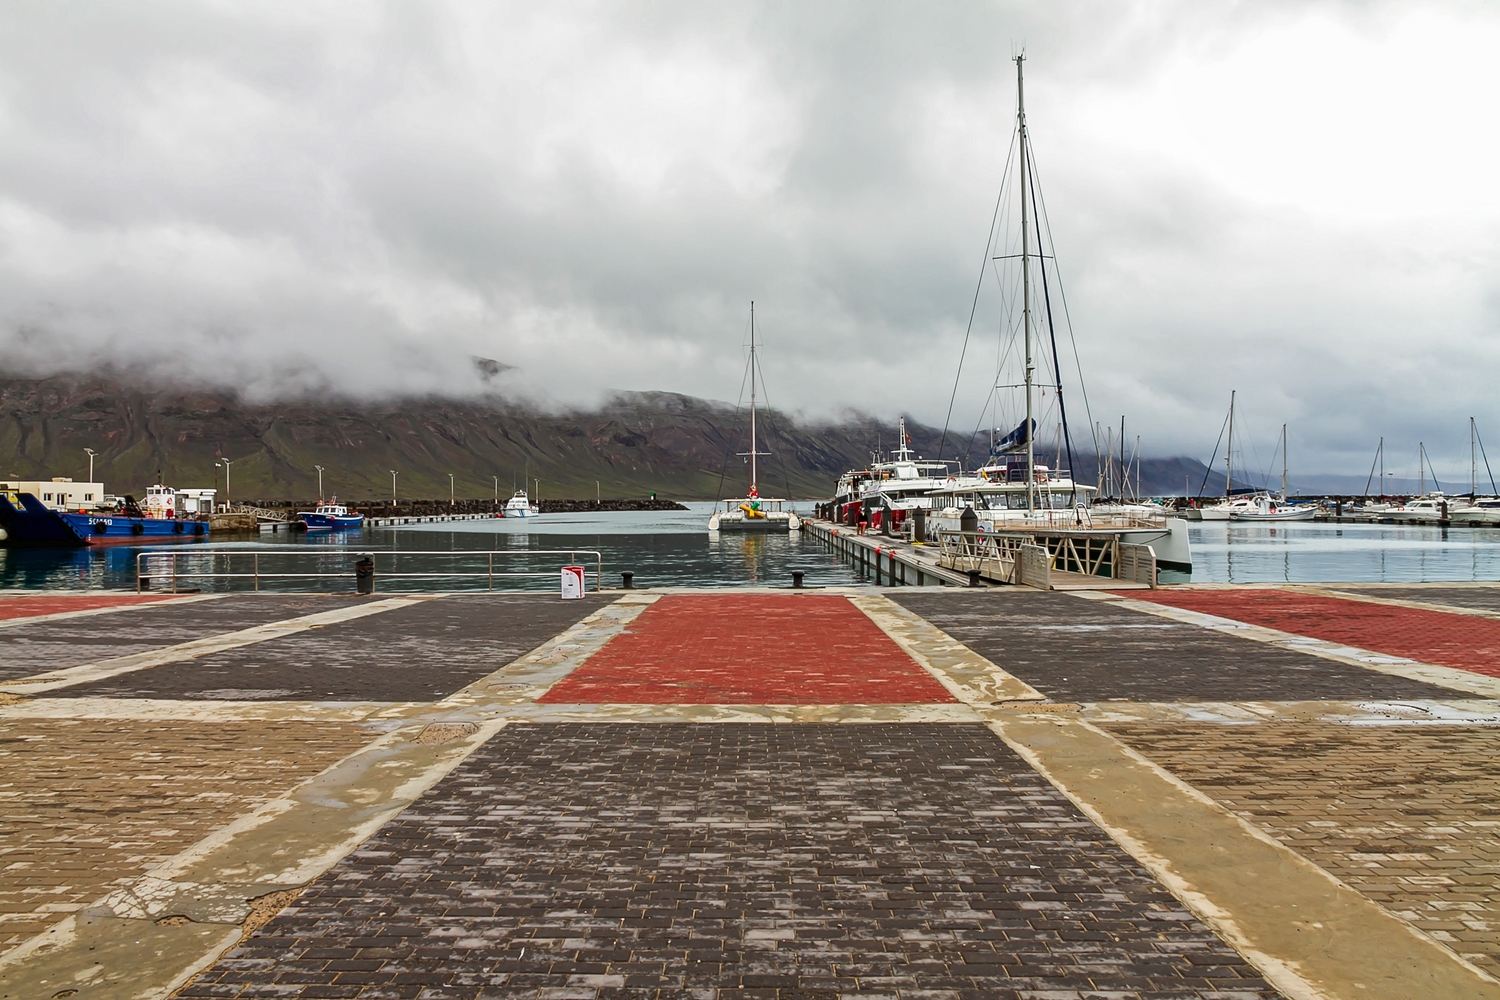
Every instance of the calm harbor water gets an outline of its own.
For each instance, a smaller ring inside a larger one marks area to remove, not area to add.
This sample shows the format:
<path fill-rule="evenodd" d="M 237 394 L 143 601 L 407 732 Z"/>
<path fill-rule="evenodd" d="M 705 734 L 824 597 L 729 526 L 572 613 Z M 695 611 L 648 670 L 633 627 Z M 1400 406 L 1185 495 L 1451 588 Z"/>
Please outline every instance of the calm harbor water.
<path fill-rule="evenodd" d="M 709 536 L 705 526 L 713 505 L 700 502 L 687 511 L 543 515 L 535 519 L 466 521 L 332 534 L 262 533 L 259 540 L 147 546 L 117 545 L 75 549 L 0 549 L 0 588 L 133 589 L 138 553 L 179 552 L 179 572 L 251 572 L 250 553 L 260 553 L 261 590 L 353 589 L 353 564 L 363 552 L 377 552 L 378 590 L 484 589 L 488 579 L 435 576 L 395 579 L 389 573 L 488 572 L 491 549 L 508 553 L 494 558 L 495 572 L 537 572 L 539 577 L 496 577 L 496 587 L 555 591 L 563 556 L 532 554 L 538 550 L 596 550 L 601 554 L 603 584 L 618 587 L 622 570 L 633 571 L 637 586 L 790 585 L 793 570 L 804 571 L 807 586 L 857 584 L 861 577 L 809 538 L 790 536 Z M 1444 529 L 1433 527 L 1295 523 L 1276 526 L 1209 522 L 1190 526 L 1195 582 L 1406 582 L 1500 580 L 1500 529 Z M 210 591 L 251 588 L 250 578 L 183 580 L 180 584 Z M 274 579 L 274 572 L 321 573 L 321 578 Z M 460 556 L 402 555 L 426 551 L 468 553 Z M 593 557 L 576 559 L 594 572 Z M 209 556 L 203 549 L 237 553 Z"/>

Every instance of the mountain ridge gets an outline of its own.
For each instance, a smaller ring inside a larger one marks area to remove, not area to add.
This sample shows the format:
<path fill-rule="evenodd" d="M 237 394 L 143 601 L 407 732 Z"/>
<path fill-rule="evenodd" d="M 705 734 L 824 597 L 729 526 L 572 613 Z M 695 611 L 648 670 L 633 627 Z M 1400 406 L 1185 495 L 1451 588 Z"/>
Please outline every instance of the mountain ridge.
<path fill-rule="evenodd" d="M 671 499 L 712 499 L 744 489 L 747 471 L 737 453 L 749 450 L 746 413 L 724 403 L 668 392 L 620 392 L 595 409 L 549 412 L 497 395 L 466 398 L 428 397 L 366 401 L 342 397 L 253 402 L 224 389 L 160 384 L 132 374 L 98 372 L 0 378 L 0 475 L 19 479 L 86 478 L 88 447 L 96 450 L 95 475 L 111 493 L 139 493 L 158 477 L 180 487 L 224 486 L 218 459 L 230 459 L 230 498 L 285 499 L 317 495 L 317 465 L 325 466 L 324 491 L 353 500 L 391 496 L 391 469 L 398 470 L 396 492 L 400 497 L 447 498 L 452 474 L 454 496 L 467 499 L 504 498 L 528 476 L 540 480 L 543 497 L 643 496 L 652 492 Z M 895 444 L 896 423 L 853 412 L 842 420 L 806 421 L 772 409 L 760 412 L 761 444 L 774 454 L 761 463 L 761 492 L 827 498 L 842 471 L 867 464 L 873 451 Z M 1177 492 L 1186 477 L 1196 487 L 1205 469 L 1190 458 L 1143 459 L 1142 486 L 1147 493 Z M 914 452 L 934 456 L 944 435 L 909 417 L 906 424 Z M 1075 455 L 1082 482 L 1094 482 L 1094 457 Z"/>

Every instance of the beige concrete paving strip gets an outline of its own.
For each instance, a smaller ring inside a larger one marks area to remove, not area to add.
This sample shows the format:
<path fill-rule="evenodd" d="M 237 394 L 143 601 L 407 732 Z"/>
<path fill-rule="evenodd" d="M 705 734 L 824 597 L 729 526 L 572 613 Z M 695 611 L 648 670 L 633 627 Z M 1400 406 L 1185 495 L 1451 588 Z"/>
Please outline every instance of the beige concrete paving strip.
<path fill-rule="evenodd" d="M 1018 707 L 990 725 L 996 733 L 1106 831 L 1292 1000 L 1359 997 L 1365 1000 L 1409 1000 L 1420 997 L 1500 998 L 1500 982 L 1097 728 L 1065 713 L 1034 713 Z"/>
<path fill-rule="evenodd" d="M 1098 592 L 1079 592 L 1071 595 L 1086 600 L 1106 601 L 1144 613 L 1328 659 L 1414 680 L 1421 681 L 1483 698 L 1500 698 L 1500 679 L 1466 671 L 1379 653 L 1355 647 L 1308 637 L 1194 611 Z"/>
<path fill-rule="evenodd" d="M 183 700 L 102 698 L 34 698 L 0 706 L 0 719 L 18 719 L 178 721 L 209 725 L 228 722 L 277 721 L 358 722 L 398 721 L 432 710 L 432 703 L 386 702 L 350 702 Z"/>
<path fill-rule="evenodd" d="M 991 705 L 1009 701 L 1044 700 L 1045 696 L 1034 688 L 1010 674 L 914 613 L 882 596 L 874 594 L 854 594 L 849 599 L 911 657 L 938 680 L 958 700 L 968 705 Z"/>
<path fill-rule="evenodd" d="M 96 661 L 15 680 L 0 682 L 0 690 L 16 694 L 35 694 L 99 680 L 123 674 L 280 638 L 310 629 L 369 616 L 432 599 L 424 596 L 391 598 L 360 605 L 328 611 L 221 634 L 146 652 Z"/>
<path fill-rule="evenodd" d="M 1322 585 L 1304 585 L 1285 588 L 1318 596 L 1414 609 L 1496 619 L 1500 619 L 1500 612 L 1476 608 L 1444 604 L 1439 602 L 1383 597 L 1379 591 L 1368 591 L 1352 589 L 1341 589 L 1335 584 Z"/>
<path fill-rule="evenodd" d="M 156 607 L 173 606 L 204 601 L 218 600 L 229 595 L 219 594 L 209 595 L 187 595 L 163 600 L 126 604 L 107 607 L 58 612 L 49 614 L 0 620 L 0 630 L 7 628 L 61 620 L 117 613 Z"/>
<path fill-rule="evenodd" d="M 1500 727 L 1500 701 L 1478 699 L 1414 700 L 1398 701 L 1217 702 L 1151 703 L 1099 702 L 1080 705 L 1080 718 L 1094 724 L 1199 722 L 1232 725 L 1272 722 L 1336 723 L 1352 726 L 1453 726 Z"/>

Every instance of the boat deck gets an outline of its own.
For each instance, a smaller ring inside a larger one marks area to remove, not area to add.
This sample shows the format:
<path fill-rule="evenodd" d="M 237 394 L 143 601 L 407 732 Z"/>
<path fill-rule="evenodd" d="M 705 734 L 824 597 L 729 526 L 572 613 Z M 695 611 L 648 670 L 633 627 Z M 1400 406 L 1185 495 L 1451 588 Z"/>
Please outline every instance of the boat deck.
<path fill-rule="evenodd" d="M 118 594 L 0 596 L 0 995 L 32 997 L 841 997 L 1500 997 L 1500 775 L 1500 586 L 1177 587 L 1080 593 L 1009 588 L 625 591 L 566 602 L 542 595 L 356 597 L 249 595 L 144 599 Z"/>

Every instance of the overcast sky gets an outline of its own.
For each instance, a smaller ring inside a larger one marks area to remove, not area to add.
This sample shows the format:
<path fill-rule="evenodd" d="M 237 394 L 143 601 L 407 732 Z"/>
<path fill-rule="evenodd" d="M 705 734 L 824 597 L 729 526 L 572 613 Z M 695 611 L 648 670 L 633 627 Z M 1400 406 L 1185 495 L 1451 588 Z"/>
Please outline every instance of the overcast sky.
<path fill-rule="evenodd" d="M 755 299 L 772 402 L 816 417 L 852 407 L 942 424 L 1015 120 L 1014 51 L 1026 47 L 1029 120 L 1093 415 L 1142 433 L 1148 453 L 1208 455 L 1234 388 L 1247 447 L 1268 464 L 1282 421 L 1290 422 L 1293 466 L 1363 474 L 1382 434 L 1390 466 L 1411 465 L 1424 439 L 1441 473 L 1468 467 L 1468 416 L 1500 446 L 1498 129 L 1500 6 L 1432 3 L 683 3 L 57 3 L 8 4 L 0 36 L 0 359 L 15 370 L 48 371 L 114 361 L 237 385 L 261 397 L 321 390 L 371 394 L 481 391 L 474 355 L 513 365 L 505 389 L 583 404 L 612 389 L 662 389 L 733 401 L 740 391 L 749 300 Z M 973 428 L 996 357 L 996 322 L 981 315 L 953 424 Z"/>

